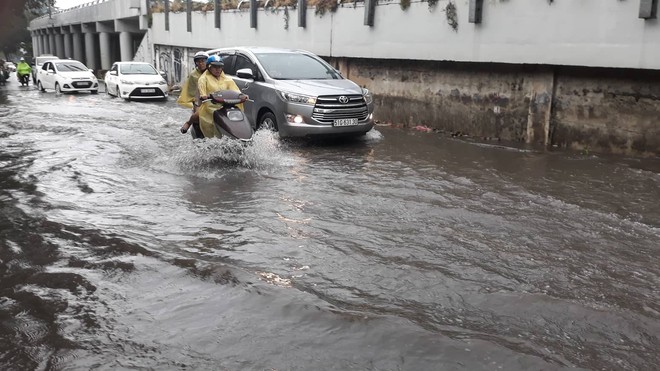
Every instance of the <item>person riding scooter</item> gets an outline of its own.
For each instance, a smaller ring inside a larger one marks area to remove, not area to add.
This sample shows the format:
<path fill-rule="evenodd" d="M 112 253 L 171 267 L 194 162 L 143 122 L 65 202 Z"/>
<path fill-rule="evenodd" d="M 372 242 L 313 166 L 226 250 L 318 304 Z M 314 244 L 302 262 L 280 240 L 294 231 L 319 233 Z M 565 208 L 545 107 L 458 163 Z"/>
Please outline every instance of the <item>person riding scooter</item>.
<path fill-rule="evenodd" d="M 215 103 L 208 99 L 211 93 L 222 90 L 233 90 L 240 93 L 240 89 L 232 79 L 224 74 L 223 70 L 224 64 L 222 58 L 216 55 L 211 55 L 207 60 L 207 70 L 199 77 L 198 84 L 198 92 L 202 102 L 199 109 L 199 114 L 200 128 L 204 136 L 208 138 L 213 137 L 222 137 L 222 135 L 215 127 L 213 120 L 213 112 L 223 106 Z M 243 111 L 243 105 L 239 103 L 238 107 Z"/>
<path fill-rule="evenodd" d="M 16 72 L 18 80 L 22 85 L 26 85 L 27 86 L 29 82 L 29 78 L 31 74 L 31 68 L 29 64 L 27 63 L 23 57 L 21 57 L 16 67 Z"/>
<path fill-rule="evenodd" d="M 180 130 L 182 134 L 186 133 L 191 125 L 196 125 L 197 127 L 199 123 L 198 102 L 198 93 L 197 95 L 198 80 L 202 73 L 204 73 L 206 69 L 206 62 L 209 57 L 207 53 L 200 51 L 194 55 L 193 60 L 196 66 L 194 70 L 189 74 L 181 90 L 180 96 L 177 100 L 177 103 L 182 106 L 187 108 L 191 108 L 193 113 L 187 121 L 183 125 Z"/>

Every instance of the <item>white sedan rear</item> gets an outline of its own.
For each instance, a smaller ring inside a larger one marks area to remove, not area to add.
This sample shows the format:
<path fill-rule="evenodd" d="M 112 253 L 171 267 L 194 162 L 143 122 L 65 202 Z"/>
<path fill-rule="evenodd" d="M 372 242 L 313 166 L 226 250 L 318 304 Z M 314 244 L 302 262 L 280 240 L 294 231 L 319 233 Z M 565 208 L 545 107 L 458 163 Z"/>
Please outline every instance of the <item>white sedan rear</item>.
<path fill-rule="evenodd" d="M 105 76 L 106 92 L 111 95 L 123 98 L 127 100 L 150 99 L 166 99 L 168 95 L 169 89 L 167 82 L 151 64 L 143 62 L 115 62 Z"/>
<path fill-rule="evenodd" d="M 95 95 L 98 91 L 98 81 L 90 69 L 80 62 L 75 60 L 58 60 L 48 61 L 43 64 L 42 68 L 38 70 L 36 76 L 38 88 L 42 91 L 49 89 L 54 89 L 57 93 L 68 92 L 77 92 L 88 91 Z"/>

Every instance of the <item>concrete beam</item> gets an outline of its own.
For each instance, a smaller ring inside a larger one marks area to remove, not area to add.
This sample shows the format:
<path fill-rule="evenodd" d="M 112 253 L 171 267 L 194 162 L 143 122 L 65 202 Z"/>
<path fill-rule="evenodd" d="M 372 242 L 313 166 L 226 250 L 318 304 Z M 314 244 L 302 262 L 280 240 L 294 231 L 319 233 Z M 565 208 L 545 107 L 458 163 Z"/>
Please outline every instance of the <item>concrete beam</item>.
<path fill-rule="evenodd" d="M 95 22 L 96 24 L 96 28 L 97 32 L 101 33 L 102 32 L 111 33 L 115 32 L 115 24 L 114 19 L 113 21 L 107 22 Z"/>
<path fill-rule="evenodd" d="M 139 22 L 138 24 L 137 20 L 129 19 L 117 19 L 115 20 L 114 21 L 114 31 L 117 32 L 129 32 L 136 33 L 140 32 Z"/>

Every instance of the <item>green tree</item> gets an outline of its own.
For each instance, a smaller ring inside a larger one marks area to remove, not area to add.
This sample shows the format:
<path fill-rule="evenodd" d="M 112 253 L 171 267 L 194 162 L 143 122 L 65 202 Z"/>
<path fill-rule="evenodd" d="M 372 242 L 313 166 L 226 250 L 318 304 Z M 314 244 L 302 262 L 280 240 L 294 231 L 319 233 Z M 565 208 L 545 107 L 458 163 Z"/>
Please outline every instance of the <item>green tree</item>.
<path fill-rule="evenodd" d="M 0 49 L 6 54 L 15 52 L 23 45 L 29 53 L 32 50 L 31 37 L 28 27 L 29 21 L 37 17 L 48 13 L 49 9 L 55 9 L 54 4 L 54 0 L 0 0 Z"/>

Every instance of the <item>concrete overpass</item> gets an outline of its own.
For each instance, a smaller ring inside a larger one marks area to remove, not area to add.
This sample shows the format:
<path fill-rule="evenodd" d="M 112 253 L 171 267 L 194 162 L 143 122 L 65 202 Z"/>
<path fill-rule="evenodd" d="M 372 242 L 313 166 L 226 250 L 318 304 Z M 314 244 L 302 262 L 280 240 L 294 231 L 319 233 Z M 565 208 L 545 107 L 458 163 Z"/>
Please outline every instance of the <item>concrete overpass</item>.
<path fill-rule="evenodd" d="M 91 69 L 109 69 L 112 63 L 118 60 L 132 60 L 138 47 L 147 31 L 147 0 L 97 0 L 92 2 L 35 19 L 30 24 L 34 55 L 47 54 L 57 55 L 61 58 L 70 58 L 82 61 Z"/>

